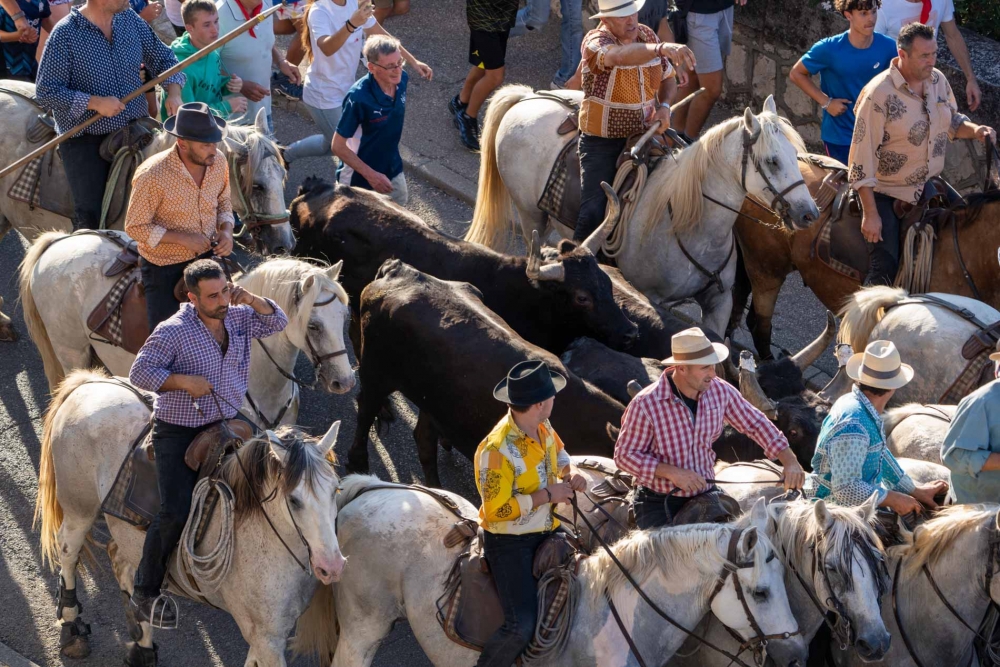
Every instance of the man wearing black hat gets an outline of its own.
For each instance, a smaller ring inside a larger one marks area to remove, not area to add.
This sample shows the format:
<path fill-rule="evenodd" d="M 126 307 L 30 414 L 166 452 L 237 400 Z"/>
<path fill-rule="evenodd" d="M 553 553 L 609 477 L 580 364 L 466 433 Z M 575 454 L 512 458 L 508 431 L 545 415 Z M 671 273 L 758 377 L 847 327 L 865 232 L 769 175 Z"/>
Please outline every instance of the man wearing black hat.
<path fill-rule="evenodd" d="M 182 104 L 177 113 L 164 123 L 164 129 L 177 138 L 175 147 L 151 157 L 140 165 L 135 173 L 124 231 L 138 242 L 139 262 L 146 298 L 150 330 L 177 311 L 180 305 L 174 296 L 174 288 L 182 276 L 186 266 L 199 257 L 226 256 L 232 252 L 234 220 L 231 203 L 228 167 L 225 157 L 216 146 L 224 137 L 225 121 L 213 115 L 204 102 Z"/>
<path fill-rule="evenodd" d="M 509 405 L 509 410 L 479 446 L 474 459 L 478 489 L 482 498 L 480 521 L 485 537 L 485 555 L 496 583 L 505 618 L 504 623 L 486 645 L 476 667 L 509 667 L 528 645 L 534 634 L 537 617 L 536 581 L 531 572 L 535 550 L 559 524 L 553 514 L 553 505 L 568 501 L 575 492 L 586 489 L 586 481 L 581 475 L 571 472 L 569 455 L 548 420 L 553 408 L 555 394 L 566 386 L 566 379 L 538 360 L 518 363 L 495 388 L 494 397 Z"/>

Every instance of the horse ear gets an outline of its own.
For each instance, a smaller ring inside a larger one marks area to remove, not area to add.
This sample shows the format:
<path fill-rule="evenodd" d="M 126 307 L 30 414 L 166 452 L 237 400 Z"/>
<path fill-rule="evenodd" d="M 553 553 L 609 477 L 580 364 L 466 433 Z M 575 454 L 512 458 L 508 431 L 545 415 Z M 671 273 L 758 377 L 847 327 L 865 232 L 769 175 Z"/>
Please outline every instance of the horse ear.
<path fill-rule="evenodd" d="M 266 136 L 270 134 L 270 130 L 268 124 L 266 111 L 263 107 L 259 109 L 255 119 L 255 128 L 258 133 Z"/>
<path fill-rule="evenodd" d="M 336 281 L 338 278 L 342 269 L 343 264 L 343 260 L 339 260 L 327 270 L 326 275 L 332 280 Z"/>
<path fill-rule="evenodd" d="M 266 433 L 268 440 L 270 452 L 274 456 L 283 464 L 284 464 L 287 453 L 284 447 L 280 446 L 281 440 L 273 430 L 267 430 Z"/>
<path fill-rule="evenodd" d="M 777 111 L 776 104 L 773 94 L 770 94 L 766 99 L 763 106 L 763 111 L 771 113 L 777 115 Z"/>
<path fill-rule="evenodd" d="M 768 518 L 767 507 L 764 497 L 759 497 L 754 503 L 750 512 L 750 524 L 760 530 L 766 531 Z"/>
<path fill-rule="evenodd" d="M 338 421 L 334 422 L 328 431 L 324 435 L 317 445 L 320 455 L 325 457 L 336 443 L 341 423 L 339 419 Z"/>
<path fill-rule="evenodd" d="M 869 498 L 861 505 L 862 517 L 865 522 L 870 522 L 874 519 L 879 501 L 877 492 L 873 492 Z"/>
<path fill-rule="evenodd" d="M 819 498 L 814 505 L 814 511 L 817 523 L 822 527 L 824 532 L 829 531 L 833 526 L 835 520 L 823 500 Z"/>
<path fill-rule="evenodd" d="M 752 554 L 758 539 L 757 527 L 753 526 L 745 530 L 742 535 L 738 546 L 738 550 L 744 560 Z"/>
<path fill-rule="evenodd" d="M 749 107 L 747 107 L 744 114 L 743 120 L 746 131 L 752 135 L 759 131 L 760 127 L 759 123 Z"/>
<path fill-rule="evenodd" d="M 310 275 L 302 281 L 301 286 L 301 292 L 302 298 L 309 294 L 311 290 L 316 283 L 314 275 Z"/>

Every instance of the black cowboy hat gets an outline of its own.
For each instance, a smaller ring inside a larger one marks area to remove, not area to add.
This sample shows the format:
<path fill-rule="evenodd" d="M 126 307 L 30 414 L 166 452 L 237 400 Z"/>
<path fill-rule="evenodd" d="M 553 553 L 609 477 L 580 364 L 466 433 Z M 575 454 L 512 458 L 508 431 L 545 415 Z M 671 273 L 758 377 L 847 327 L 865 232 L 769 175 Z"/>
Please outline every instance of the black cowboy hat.
<path fill-rule="evenodd" d="M 202 102 L 193 102 L 181 105 L 176 114 L 165 121 L 163 126 L 165 131 L 181 139 L 205 143 L 217 143 L 223 140 L 223 131 L 226 126 L 226 121 L 214 115 L 206 104 Z"/>
<path fill-rule="evenodd" d="M 512 368 L 505 379 L 501 380 L 494 390 L 493 395 L 499 401 L 516 406 L 529 406 L 546 400 L 552 397 L 566 386 L 566 380 L 560 373 L 548 370 L 543 361 L 525 361 L 519 363 Z"/>

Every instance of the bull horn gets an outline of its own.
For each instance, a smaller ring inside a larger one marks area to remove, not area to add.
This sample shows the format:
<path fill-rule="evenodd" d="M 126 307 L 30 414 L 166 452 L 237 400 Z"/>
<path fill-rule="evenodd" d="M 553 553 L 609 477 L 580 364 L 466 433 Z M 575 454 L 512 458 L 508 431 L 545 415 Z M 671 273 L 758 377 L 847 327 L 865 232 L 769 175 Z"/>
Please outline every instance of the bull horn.
<path fill-rule="evenodd" d="M 733 362 L 732 347 L 730 338 L 727 337 L 724 342 L 726 347 L 730 350 L 730 354 L 722 362 L 726 379 L 731 383 L 735 385 L 739 385 L 739 373 Z"/>
<path fill-rule="evenodd" d="M 618 219 L 620 212 L 620 202 L 616 192 L 608 183 L 602 181 L 601 186 L 605 193 L 609 203 L 608 209 L 605 217 L 601 224 L 580 246 L 587 249 L 593 254 L 597 255 Z"/>
<path fill-rule="evenodd" d="M 545 265 L 540 264 L 542 260 L 540 249 L 541 245 L 538 230 L 532 230 L 532 238 L 529 247 L 529 251 L 528 260 L 526 268 L 526 274 L 529 279 L 542 281 L 546 280 L 562 282 L 565 278 L 565 267 L 562 262 L 557 262 Z"/>
<path fill-rule="evenodd" d="M 743 351 L 740 358 L 739 385 L 740 393 L 749 403 L 762 412 L 773 422 L 777 417 L 777 408 L 775 403 L 765 395 L 757 380 L 756 367 L 752 355 L 749 351 Z"/>
<path fill-rule="evenodd" d="M 836 319 L 832 312 L 827 311 L 827 322 L 824 331 L 813 341 L 793 356 L 791 360 L 800 371 L 805 372 L 811 365 L 817 361 L 836 335 L 837 325 Z"/>
<path fill-rule="evenodd" d="M 848 377 L 846 371 L 846 366 L 847 362 L 853 353 L 851 346 L 845 343 L 841 343 L 836 346 L 835 351 L 835 357 L 837 358 L 839 367 L 835 377 L 817 394 L 824 400 L 831 404 L 850 391 L 854 381 Z"/>
<path fill-rule="evenodd" d="M 642 386 L 634 379 L 628 382 L 626 387 L 629 398 L 634 398 L 642 390 Z"/>

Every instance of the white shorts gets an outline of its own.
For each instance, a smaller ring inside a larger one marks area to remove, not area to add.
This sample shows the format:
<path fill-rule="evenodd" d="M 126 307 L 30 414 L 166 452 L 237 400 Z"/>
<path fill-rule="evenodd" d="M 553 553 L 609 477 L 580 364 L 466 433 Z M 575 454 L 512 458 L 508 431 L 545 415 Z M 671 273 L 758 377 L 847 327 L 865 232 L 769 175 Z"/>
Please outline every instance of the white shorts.
<path fill-rule="evenodd" d="M 710 14 L 700 14 L 689 12 L 687 16 L 688 36 L 687 46 L 691 49 L 695 56 L 697 64 L 695 70 L 697 74 L 704 74 L 716 72 L 722 70 L 724 58 L 730 54 L 732 46 L 734 11 L 732 6 L 725 10 Z"/>

